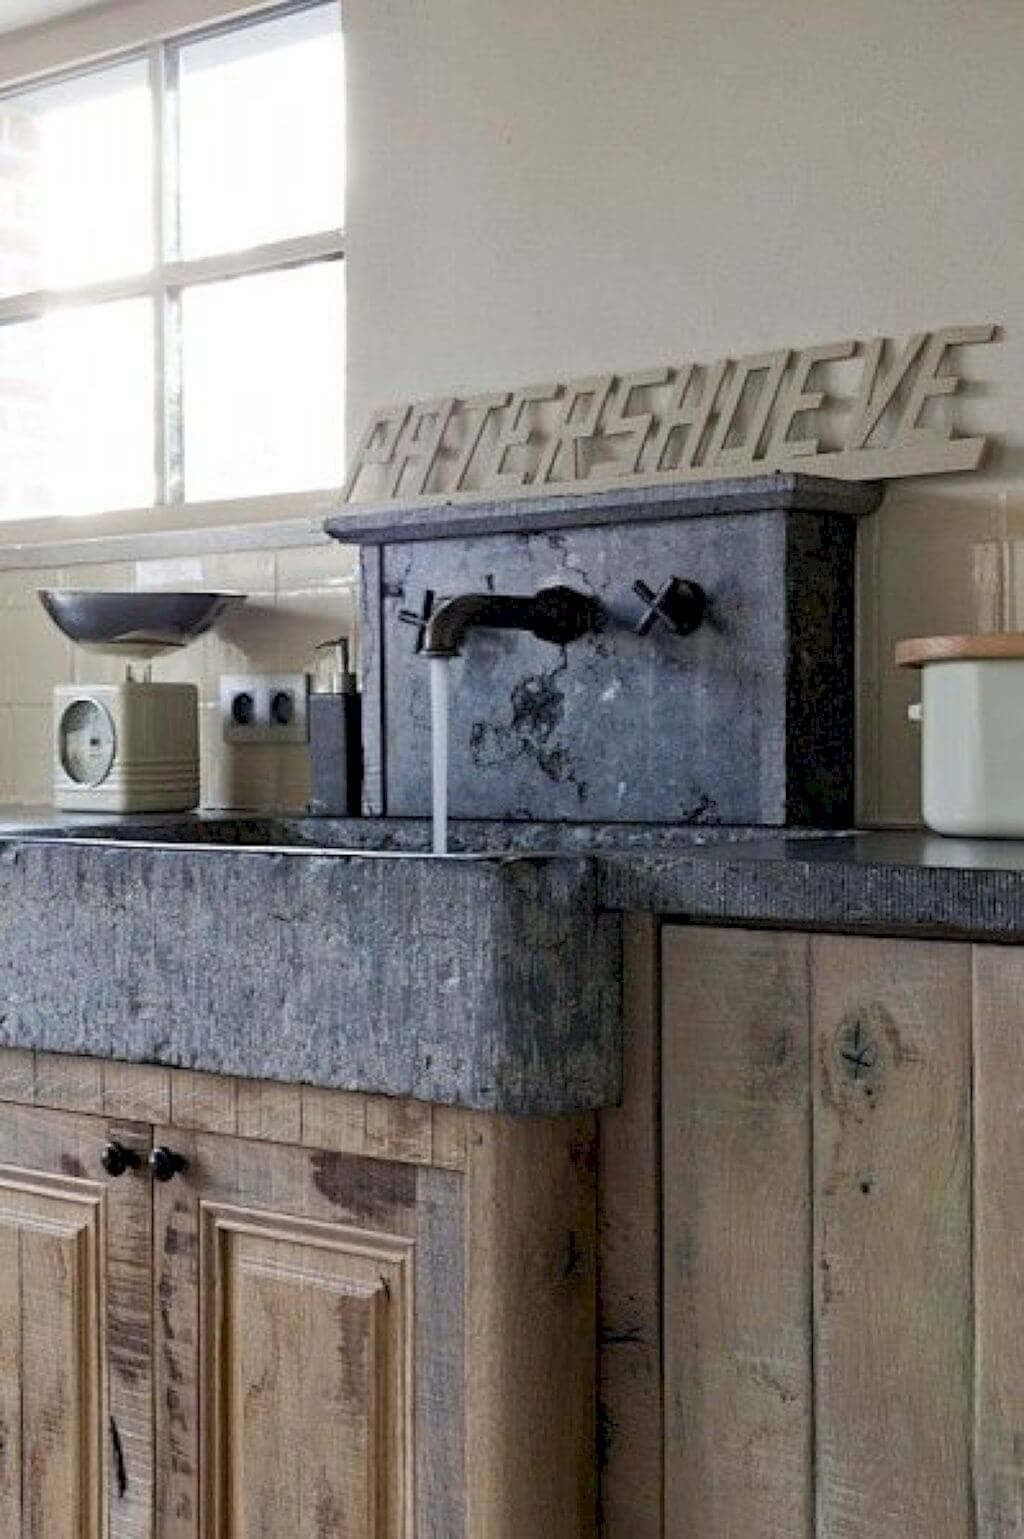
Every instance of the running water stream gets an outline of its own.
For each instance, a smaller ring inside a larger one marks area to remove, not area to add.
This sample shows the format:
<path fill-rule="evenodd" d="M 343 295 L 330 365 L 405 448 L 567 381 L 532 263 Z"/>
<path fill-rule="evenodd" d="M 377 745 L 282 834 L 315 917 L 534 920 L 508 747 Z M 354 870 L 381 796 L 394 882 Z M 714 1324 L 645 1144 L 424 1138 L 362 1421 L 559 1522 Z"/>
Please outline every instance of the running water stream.
<path fill-rule="evenodd" d="M 443 855 L 448 853 L 448 762 L 449 740 L 449 659 L 445 657 L 431 657 L 429 661 L 430 671 L 432 765 L 433 853 Z"/>

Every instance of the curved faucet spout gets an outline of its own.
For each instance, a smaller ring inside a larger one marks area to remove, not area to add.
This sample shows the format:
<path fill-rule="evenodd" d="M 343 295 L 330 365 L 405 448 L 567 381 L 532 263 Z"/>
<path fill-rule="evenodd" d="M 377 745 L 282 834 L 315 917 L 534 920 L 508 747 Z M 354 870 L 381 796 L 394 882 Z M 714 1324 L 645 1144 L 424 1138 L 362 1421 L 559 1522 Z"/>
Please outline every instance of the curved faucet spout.
<path fill-rule="evenodd" d="M 520 630 L 555 644 L 566 644 L 594 631 L 599 625 L 604 610 L 595 599 L 563 584 L 540 589 L 535 595 L 505 595 L 490 593 L 468 593 L 455 596 L 439 603 L 422 626 L 422 650 L 425 655 L 435 657 L 452 657 L 458 654 L 467 633 L 476 628 Z"/>

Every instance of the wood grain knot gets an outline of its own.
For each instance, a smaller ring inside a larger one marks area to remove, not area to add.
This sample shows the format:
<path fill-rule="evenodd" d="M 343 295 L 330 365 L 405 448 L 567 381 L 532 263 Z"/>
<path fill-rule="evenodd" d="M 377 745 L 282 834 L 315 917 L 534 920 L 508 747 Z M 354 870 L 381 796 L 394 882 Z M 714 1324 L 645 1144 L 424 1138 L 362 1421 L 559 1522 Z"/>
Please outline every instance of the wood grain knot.
<path fill-rule="evenodd" d="M 883 1065 L 883 1049 L 881 1036 L 869 1014 L 857 1011 L 844 1019 L 837 1030 L 834 1047 L 837 1066 L 844 1081 L 871 1094 L 880 1079 Z"/>

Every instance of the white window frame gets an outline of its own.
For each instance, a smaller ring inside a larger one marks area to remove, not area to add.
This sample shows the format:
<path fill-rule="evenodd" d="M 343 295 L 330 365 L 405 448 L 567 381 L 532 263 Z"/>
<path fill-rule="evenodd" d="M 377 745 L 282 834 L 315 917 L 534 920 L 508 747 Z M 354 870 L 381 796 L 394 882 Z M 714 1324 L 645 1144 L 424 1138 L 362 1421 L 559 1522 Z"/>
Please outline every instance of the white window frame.
<path fill-rule="evenodd" d="M 340 0 L 244 0 L 137 0 L 134 20 L 115 14 L 126 8 L 107 5 L 16 34 L 0 68 L 0 99 L 132 60 L 146 59 L 151 93 L 154 166 L 152 221 L 155 267 L 144 274 L 82 285 L 32 291 L 0 300 L 0 326 L 34 320 L 56 310 L 145 297 L 152 300 L 154 325 L 154 432 L 156 501 L 153 506 L 77 516 L 65 515 L 0 523 L 0 566 L 34 563 L 38 546 L 63 545 L 62 559 L 72 559 L 76 548 L 109 535 L 120 548 L 133 536 L 173 536 L 159 541 L 160 549 L 177 549 L 173 534 L 286 521 L 294 536 L 315 530 L 340 501 L 341 486 L 211 502 L 184 502 L 183 416 L 181 398 L 181 293 L 187 287 L 346 258 L 345 230 L 339 228 L 195 259 L 166 258 L 165 252 L 178 250 L 180 226 L 178 107 L 178 62 L 181 48 L 197 40 L 239 31 L 245 26 Z M 80 49 L 79 59 L 60 59 L 63 50 Z"/>

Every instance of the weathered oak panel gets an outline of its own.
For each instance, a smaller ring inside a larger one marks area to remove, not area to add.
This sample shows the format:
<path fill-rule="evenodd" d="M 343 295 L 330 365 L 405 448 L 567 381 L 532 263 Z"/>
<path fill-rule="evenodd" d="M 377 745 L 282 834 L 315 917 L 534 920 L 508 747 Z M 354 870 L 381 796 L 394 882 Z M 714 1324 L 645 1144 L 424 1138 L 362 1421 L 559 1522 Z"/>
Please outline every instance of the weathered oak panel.
<path fill-rule="evenodd" d="M 150 1182 L 130 1174 L 115 1182 L 106 1177 L 99 1159 L 108 1135 L 136 1148 L 144 1159 L 149 1130 L 133 1124 L 108 1124 L 104 1119 L 7 1104 L 0 1107 L 0 1534 L 15 1539 L 151 1539 L 153 1500 Z"/>
<path fill-rule="evenodd" d="M 1024 1251 L 1024 952 L 1019 948 L 974 948 L 975 1217 L 976 1380 L 974 1473 L 976 1497 L 977 1539 L 1022 1539 L 1024 1532 Z"/>
<path fill-rule="evenodd" d="M 287 1215 L 204 1203 L 201 1208 L 201 1312 L 204 1362 L 201 1419 L 203 1539 L 262 1539 L 269 1517 L 276 1528 L 286 1521 L 291 1539 L 412 1539 L 414 1528 L 412 1461 L 412 1394 L 413 1242 L 345 1226 L 296 1220 Z"/>
<path fill-rule="evenodd" d="M 607 1539 L 663 1539 L 663 1513 L 661 1239 L 661 1109 L 659 925 L 654 916 L 627 916 L 624 933 L 624 1093 L 622 1106 L 599 1113 L 598 1176 L 600 1208 L 599 1245 L 599 1440 L 601 1529 Z"/>
<path fill-rule="evenodd" d="M 811 940 L 815 1092 L 815 1344 L 818 1539 L 967 1539 L 971 1532 L 970 1469 L 971 1425 L 970 950 L 958 945 L 837 937 Z"/>
<path fill-rule="evenodd" d="M 807 1539 L 812 1530 L 811 1213 L 807 938 L 799 936 L 673 928 L 665 934 L 663 1077 L 665 1370 L 665 1534 L 672 1539 Z"/>
<path fill-rule="evenodd" d="M 596 1180 L 593 1118 L 515 1120 L 477 1116 L 469 1137 L 466 1359 L 465 1401 L 467 1500 L 465 1539 L 593 1539 L 596 1519 L 594 1425 L 596 1402 L 596 1317 L 595 1262 Z"/>

